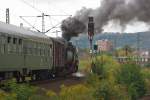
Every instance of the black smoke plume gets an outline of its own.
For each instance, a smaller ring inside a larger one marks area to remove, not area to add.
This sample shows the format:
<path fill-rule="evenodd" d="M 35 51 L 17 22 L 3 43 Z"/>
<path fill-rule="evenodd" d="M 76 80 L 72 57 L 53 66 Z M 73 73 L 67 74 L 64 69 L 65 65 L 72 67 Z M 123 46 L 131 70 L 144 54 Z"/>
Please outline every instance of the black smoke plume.
<path fill-rule="evenodd" d="M 82 33 L 86 28 L 86 26 L 84 25 L 85 24 L 75 18 L 68 18 L 68 19 L 63 21 L 62 24 L 61 28 L 63 32 L 62 36 L 67 40 L 69 41 L 71 38 L 71 37 L 78 36 L 78 34 Z"/>
<path fill-rule="evenodd" d="M 78 36 L 78 34 L 82 33 L 86 33 L 87 32 L 87 28 L 88 18 L 89 16 L 93 16 L 94 18 L 95 26 L 95 30 L 98 30 L 100 33 L 102 29 L 103 31 L 103 27 L 109 23 L 109 21 L 117 22 L 118 23 L 119 21 L 120 26 L 125 27 L 126 27 L 127 24 L 137 21 L 144 22 L 148 24 L 150 23 L 150 0 L 102 0 L 101 5 L 99 8 L 95 9 L 91 9 L 83 8 L 79 11 L 78 11 L 74 17 L 70 18 L 67 19 L 63 21 L 61 26 L 63 33 L 64 38 L 67 38 L 68 41 L 71 37 Z"/>

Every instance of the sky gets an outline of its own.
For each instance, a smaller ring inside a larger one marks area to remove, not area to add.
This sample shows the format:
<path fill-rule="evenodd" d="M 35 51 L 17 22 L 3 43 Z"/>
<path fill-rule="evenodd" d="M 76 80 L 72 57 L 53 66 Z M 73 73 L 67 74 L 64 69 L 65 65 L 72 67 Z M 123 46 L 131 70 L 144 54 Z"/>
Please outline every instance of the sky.
<path fill-rule="evenodd" d="M 76 11 L 80 10 L 82 7 L 93 8 L 93 9 L 99 7 L 100 5 L 100 0 L 2 0 L 0 4 L 0 21 L 5 22 L 6 8 L 9 8 L 10 10 L 10 22 L 11 24 L 20 25 L 20 23 L 23 23 L 25 27 L 30 27 L 29 25 L 25 23 L 22 19 L 19 18 L 19 16 L 37 16 L 42 14 L 40 13 L 44 13 L 50 15 L 69 15 L 67 16 L 56 16 L 46 17 L 45 20 L 45 26 L 46 30 L 47 30 L 60 23 L 61 23 L 62 20 L 66 18 L 70 15 L 75 15 Z M 127 26 L 127 29 L 123 30 L 125 32 L 137 32 L 144 31 L 148 30 L 148 29 L 144 23 L 143 23 L 138 22 Z M 41 18 L 31 17 L 26 17 L 24 18 L 38 29 L 41 30 Z M 107 32 L 121 32 L 122 30 L 120 27 L 115 25 L 110 22 L 110 24 L 106 26 L 105 25 L 104 31 Z M 57 28 L 51 30 L 48 34 L 48 35 L 53 36 L 57 36 L 55 35 L 61 36 L 61 32 L 60 32 L 57 34 L 56 35 L 56 30 L 60 31 L 60 27 L 59 25 Z"/>

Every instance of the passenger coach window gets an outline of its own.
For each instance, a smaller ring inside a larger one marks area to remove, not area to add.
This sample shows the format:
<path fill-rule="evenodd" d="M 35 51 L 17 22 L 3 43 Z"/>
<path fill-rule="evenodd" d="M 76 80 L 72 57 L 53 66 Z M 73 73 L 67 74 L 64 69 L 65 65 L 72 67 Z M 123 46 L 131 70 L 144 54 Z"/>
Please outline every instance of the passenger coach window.
<path fill-rule="evenodd" d="M 19 45 L 23 44 L 22 43 L 22 39 L 19 39 Z"/>
<path fill-rule="evenodd" d="M 8 37 L 7 40 L 8 43 L 12 42 L 11 41 L 11 37 Z"/>
<path fill-rule="evenodd" d="M 13 44 L 16 44 L 17 40 L 17 38 L 13 38 Z"/>

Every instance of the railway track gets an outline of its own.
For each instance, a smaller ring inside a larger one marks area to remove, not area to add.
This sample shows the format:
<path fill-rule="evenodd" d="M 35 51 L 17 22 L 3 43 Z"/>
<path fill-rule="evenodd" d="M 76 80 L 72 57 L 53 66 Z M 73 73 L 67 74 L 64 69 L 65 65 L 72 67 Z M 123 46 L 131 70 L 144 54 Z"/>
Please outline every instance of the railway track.
<path fill-rule="evenodd" d="M 74 75 L 70 75 L 72 76 L 63 77 L 55 78 L 55 79 L 40 81 L 32 82 L 29 84 L 42 88 L 40 89 L 52 90 L 57 93 L 59 93 L 60 90 L 62 85 L 69 86 L 79 84 L 84 83 L 85 79 L 85 76 L 81 76 L 83 77 L 76 75 L 78 76 Z"/>

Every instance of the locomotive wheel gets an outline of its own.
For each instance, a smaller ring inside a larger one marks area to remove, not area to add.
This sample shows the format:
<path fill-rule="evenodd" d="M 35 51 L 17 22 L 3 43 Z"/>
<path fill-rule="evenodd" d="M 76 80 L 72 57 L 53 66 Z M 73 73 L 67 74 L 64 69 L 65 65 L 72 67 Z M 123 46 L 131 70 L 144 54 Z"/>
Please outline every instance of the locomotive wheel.
<path fill-rule="evenodd" d="M 33 74 L 31 76 L 31 81 L 35 81 L 36 80 L 36 76 L 37 75 Z"/>
<path fill-rule="evenodd" d="M 39 73 L 39 71 L 34 71 L 34 70 L 30 72 L 31 81 L 35 81 L 40 80 Z"/>

